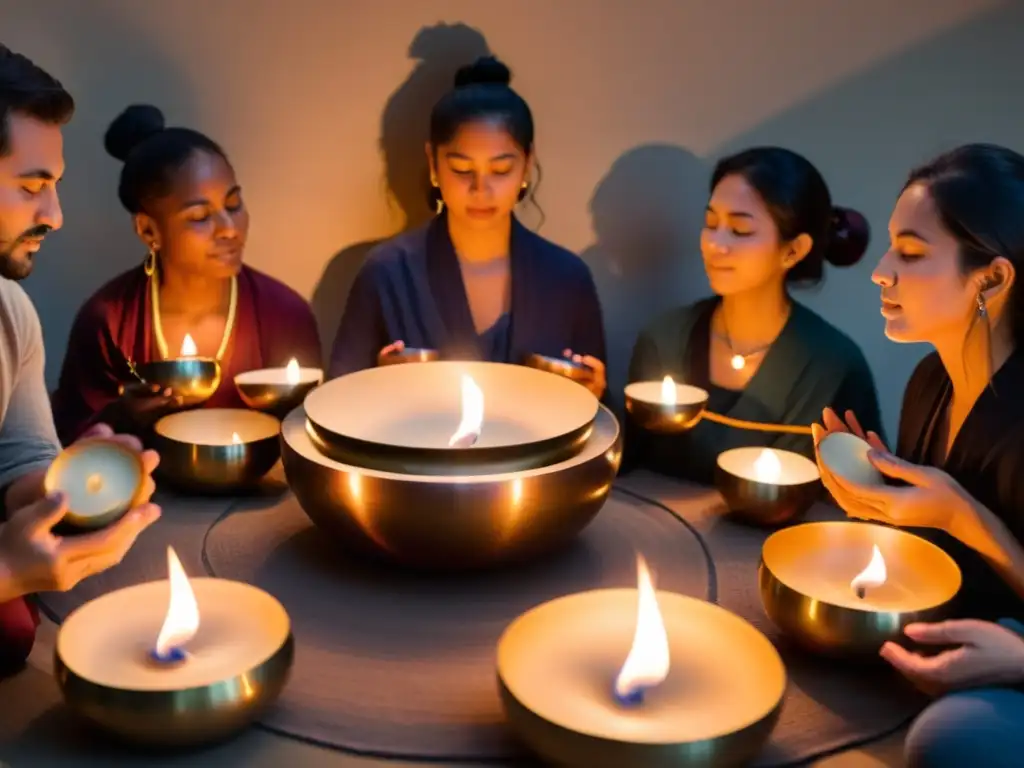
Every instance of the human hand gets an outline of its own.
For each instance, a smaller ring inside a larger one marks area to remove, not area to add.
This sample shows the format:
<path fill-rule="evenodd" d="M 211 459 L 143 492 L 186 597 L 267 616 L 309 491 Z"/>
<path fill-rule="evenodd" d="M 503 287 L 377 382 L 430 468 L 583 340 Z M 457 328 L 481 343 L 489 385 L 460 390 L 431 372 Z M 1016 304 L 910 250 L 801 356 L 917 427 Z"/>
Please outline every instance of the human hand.
<path fill-rule="evenodd" d="M 853 412 L 848 410 L 845 414 L 845 421 L 839 417 L 831 407 L 823 410 L 822 424 L 812 424 L 812 436 L 815 449 L 815 456 L 823 486 L 831 495 L 839 507 L 853 517 L 870 518 L 870 508 L 863 504 L 837 477 L 821 459 L 818 448 L 822 440 L 829 435 L 836 432 L 848 432 L 866 441 L 874 449 L 888 454 L 888 451 L 878 434 L 872 431 L 865 432 Z"/>
<path fill-rule="evenodd" d="M 119 397 L 111 406 L 116 410 L 110 420 L 134 428 L 148 428 L 164 415 L 183 405 L 183 397 L 174 394 L 170 388 L 161 389 L 158 385 L 139 382 L 120 385 Z"/>
<path fill-rule="evenodd" d="M 918 687 L 927 693 L 934 695 L 957 689 L 994 685 L 1012 685 L 1024 682 L 1024 639 L 1019 634 L 996 623 L 976 620 L 952 620 L 933 624 L 910 624 L 904 630 L 905 634 L 917 643 L 935 645 L 958 645 L 959 647 L 928 657 L 912 652 L 893 642 L 885 643 L 879 654 Z"/>
<path fill-rule="evenodd" d="M 8 598 L 44 591 L 67 591 L 85 578 L 108 569 L 119 563 L 143 530 L 160 517 L 160 508 L 148 502 L 135 508 L 113 525 L 99 531 L 70 538 L 64 538 L 53 534 L 52 529 L 63 517 L 67 510 L 65 494 L 56 493 L 12 512 L 7 522 L 0 527 L 0 570 L 14 592 Z"/>
<path fill-rule="evenodd" d="M 575 354 L 570 348 L 563 351 L 563 356 L 570 359 L 575 363 L 585 366 L 590 370 L 590 376 L 587 380 L 579 382 L 598 398 L 602 397 L 607 386 L 606 373 L 606 368 L 603 362 L 594 356 Z"/>
<path fill-rule="evenodd" d="M 382 361 L 391 354 L 399 353 L 403 351 L 405 347 L 404 341 L 400 340 L 397 340 L 387 345 L 380 350 L 378 354 L 378 365 L 382 364 Z"/>

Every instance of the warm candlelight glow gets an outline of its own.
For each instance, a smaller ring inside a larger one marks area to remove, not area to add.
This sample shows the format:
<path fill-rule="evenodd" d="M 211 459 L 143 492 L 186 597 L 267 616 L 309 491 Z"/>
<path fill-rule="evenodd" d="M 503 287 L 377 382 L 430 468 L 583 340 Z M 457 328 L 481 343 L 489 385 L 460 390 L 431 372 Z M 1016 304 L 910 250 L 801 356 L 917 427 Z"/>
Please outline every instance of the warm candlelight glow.
<path fill-rule="evenodd" d="M 167 613 L 156 642 L 155 655 L 162 660 L 170 659 L 182 651 L 182 647 L 193 638 L 199 628 L 199 616 L 198 607 L 194 593 L 178 557 L 172 547 L 168 547 L 167 554 L 170 588 L 170 596 Z"/>
<path fill-rule="evenodd" d="M 658 685 L 666 679 L 670 668 L 669 643 L 649 570 L 643 557 L 638 557 L 638 608 L 636 628 L 632 645 L 624 664 L 615 681 L 615 696 L 624 703 L 635 703 L 642 699 L 644 690 Z"/>
<path fill-rule="evenodd" d="M 868 588 L 874 588 L 882 586 L 887 581 L 887 571 L 884 559 L 877 545 L 874 545 L 871 559 L 867 567 L 851 581 L 851 587 L 859 597 L 863 598 Z"/>
<path fill-rule="evenodd" d="M 196 345 L 190 334 L 186 333 L 181 346 L 180 357 L 185 358 L 198 356 L 198 351 Z"/>
<path fill-rule="evenodd" d="M 673 380 L 670 376 L 665 376 L 662 383 L 661 392 L 661 402 L 665 405 L 676 405 L 676 386 Z"/>
<path fill-rule="evenodd" d="M 296 358 L 292 358 L 286 367 L 286 382 L 290 385 L 297 385 L 300 381 L 300 369 Z"/>
<path fill-rule="evenodd" d="M 241 444 L 242 442 L 241 438 L 240 437 L 237 432 L 233 432 L 232 435 L 232 444 Z"/>
<path fill-rule="evenodd" d="M 732 368 L 737 371 L 742 370 L 745 366 L 745 359 L 742 355 L 736 354 L 731 357 L 730 363 Z"/>
<path fill-rule="evenodd" d="M 768 483 L 777 483 L 781 479 L 782 471 L 782 465 L 777 455 L 770 449 L 767 448 L 762 450 L 758 457 L 754 463 L 755 476 L 759 482 Z"/>
<path fill-rule="evenodd" d="M 461 388 L 461 420 L 457 430 L 451 437 L 449 441 L 449 447 L 469 447 L 475 444 L 480 435 L 483 421 L 484 401 L 482 391 L 471 376 L 463 374 Z"/>

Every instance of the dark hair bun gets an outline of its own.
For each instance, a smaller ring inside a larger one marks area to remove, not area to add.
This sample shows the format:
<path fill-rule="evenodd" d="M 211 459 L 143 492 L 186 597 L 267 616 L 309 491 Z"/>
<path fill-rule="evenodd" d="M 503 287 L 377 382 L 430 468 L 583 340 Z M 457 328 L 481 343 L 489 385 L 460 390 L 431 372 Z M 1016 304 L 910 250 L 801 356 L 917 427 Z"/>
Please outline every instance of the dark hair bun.
<path fill-rule="evenodd" d="M 476 60 L 473 64 L 461 67 L 455 75 L 455 87 L 457 88 L 473 85 L 486 85 L 509 86 L 511 79 L 511 73 L 508 67 L 496 58 L 492 56 L 486 56 Z"/>
<path fill-rule="evenodd" d="M 866 251 L 870 240 L 870 227 L 866 218 L 858 212 L 851 209 L 835 207 L 833 211 L 830 242 L 824 256 L 828 262 L 839 267 L 853 266 L 862 258 Z"/>
<path fill-rule="evenodd" d="M 164 116 L 160 109 L 151 105 L 130 105 L 109 126 L 104 137 L 104 146 L 107 152 L 118 160 L 124 162 L 133 149 L 146 139 L 164 130 L 165 126 Z"/>

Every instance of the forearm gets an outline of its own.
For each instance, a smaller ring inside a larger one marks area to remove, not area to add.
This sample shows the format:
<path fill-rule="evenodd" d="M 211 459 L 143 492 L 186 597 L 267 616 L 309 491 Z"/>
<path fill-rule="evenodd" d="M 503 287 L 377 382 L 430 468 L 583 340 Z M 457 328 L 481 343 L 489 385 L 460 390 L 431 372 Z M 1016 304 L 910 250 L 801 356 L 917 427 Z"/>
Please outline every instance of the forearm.
<path fill-rule="evenodd" d="M 44 487 L 44 480 L 47 469 L 37 469 L 18 478 L 9 485 L 4 496 L 4 507 L 8 513 L 26 506 L 42 498 L 45 492 Z"/>
<path fill-rule="evenodd" d="M 2 558 L 0 558 L 0 604 L 22 597 L 25 595 L 18 581 L 11 572 Z"/>
<path fill-rule="evenodd" d="M 969 498 L 969 511 L 955 516 L 948 532 L 963 543 L 980 554 L 993 568 L 1020 596 L 1024 599 L 1024 548 L 1003 522 L 990 510 Z"/>

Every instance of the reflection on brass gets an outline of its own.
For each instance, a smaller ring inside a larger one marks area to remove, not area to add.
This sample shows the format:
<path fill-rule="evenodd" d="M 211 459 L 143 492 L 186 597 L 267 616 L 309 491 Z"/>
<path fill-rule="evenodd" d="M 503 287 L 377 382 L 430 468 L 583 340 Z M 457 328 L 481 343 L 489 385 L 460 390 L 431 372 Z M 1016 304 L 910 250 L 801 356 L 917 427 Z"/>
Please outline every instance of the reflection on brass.
<path fill-rule="evenodd" d="M 378 365 L 391 365 L 408 363 L 429 362 L 440 360 L 440 355 L 437 350 L 406 347 L 399 351 L 394 351 L 382 356 L 378 356 Z"/>
<path fill-rule="evenodd" d="M 670 668 L 666 679 L 650 689 L 632 712 L 613 700 L 613 684 L 635 632 L 637 591 L 633 589 L 606 589 L 572 594 L 537 606 L 513 621 L 499 640 L 496 657 L 499 693 L 510 730 L 547 764 L 578 768 L 712 768 L 751 765 L 769 739 L 780 714 L 787 682 L 785 666 L 771 642 L 752 625 L 718 606 L 680 595 L 659 591 L 657 599 L 669 643 Z M 607 696 L 607 705 L 596 699 Z"/>
<path fill-rule="evenodd" d="M 731 517 L 747 524 L 766 527 L 778 527 L 792 522 L 801 517 L 820 497 L 823 489 L 819 478 L 806 483 L 783 484 L 763 482 L 741 477 L 725 470 L 716 463 L 714 474 L 714 485 L 723 497 Z"/>
<path fill-rule="evenodd" d="M 840 657 L 876 657 L 881 647 L 886 641 L 907 642 L 902 630 L 910 623 L 940 621 L 947 618 L 961 584 L 961 574 L 954 560 L 939 547 L 911 533 L 887 526 L 850 521 L 799 524 L 773 533 L 764 543 L 759 570 L 759 590 L 766 614 L 780 630 L 807 649 L 824 655 Z M 887 563 L 886 584 L 865 589 L 861 598 L 851 581 L 868 565 L 876 544 Z"/>
<path fill-rule="evenodd" d="M 673 434 L 690 430 L 700 421 L 707 406 L 707 398 L 695 403 L 679 403 L 673 404 L 655 403 L 634 398 L 627 393 L 625 399 L 626 410 L 633 422 L 643 430 L 664 434 Z"/>
<path fill-rule="evenodd" d="M 264 411 L 277 417 L 282 418 L 295 408 L 301 405 L 307 395 L 321 383 L 320 381 L 310 381 L 294 384 L 241 382 L 236 378 L 234 383 L 240 398 L 246 406 L 255 410 Z"/>
<path fill-rule="evenodd" d="M 158 422 L 151 439 L 153 449 L 160 454 L 160 463 L 157 469 L 158 477 L 184 492 L 217 494 L 239 491 L 256 485 L 273 467 L 280 457 L 280 440 L 276 434 L 257 440 L 226 445 L 200 445 L 172 438 L 160 433 Z"/>
<path fill-rule="evenodd" d="M 147 384 L 159 386 L 161 390 L 169 388 L 182 407 L 193 407 L 206 402 L 218 389 L 221 379 L 221 368 L 219 362 L 211 358 L 190 357 L 178 359 L 160 360 L 137 364 L 136 369 L 137 373 Z"/>
<path fill-rule="evenodd" d="M 537 354 L 529 354 L 523 363 L 527 366 L 562 376 L 585 385 L 593 379 L 594 373 L 590 367 L 567 358 L 561 358 Z"/>
<path fill-rule="evenodd" d="M 73 711 L 127 742 L 143 746 L 173 749 L 202 746 L 225 740 L 241 731 L 257 718 L 278 698 L 288 679 L 294 658 L 294 641 L 290 633 L 284 644 L 265 661 L 243 674 L 230 677 L 210 685 L 180 690 L 120 690 L 92 682 L 75 674 L 55 650 L 54 667 L 56 680 L 67 704 Z"/>
<path fill-rule="evenodd" d="M 316 525 L 331 533 L 342 546 L 413 567 L 438 570 L 481 568 L 532 556 L 567 542 L 589 523 L 605 503 L 621 460 L 621 438 L 618 423 L 610 411 L 601 406 L 589 439 L 575 455 L 554 464 L 520 472 L 473 476 L 457 470 L 446 476 L 385 472 L 332 460 L 322 454 L 308 433 L 305 410 L 300 407 L 287 416 L 282 425 L 282 458 L 287 479 L 300 504 Z"/>

